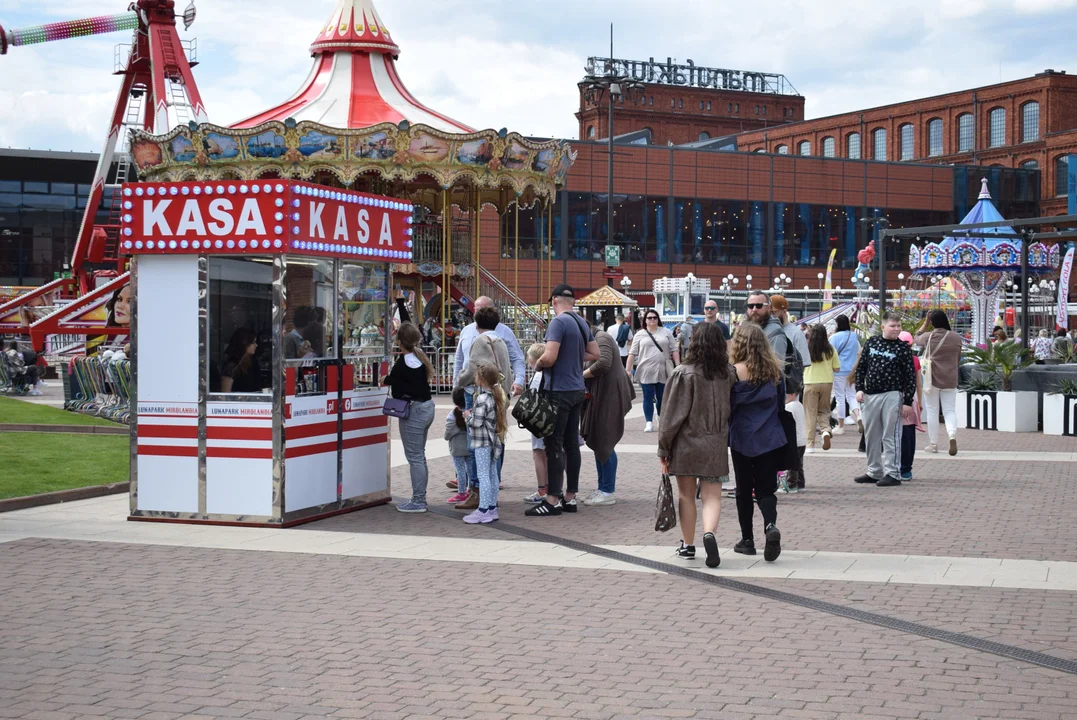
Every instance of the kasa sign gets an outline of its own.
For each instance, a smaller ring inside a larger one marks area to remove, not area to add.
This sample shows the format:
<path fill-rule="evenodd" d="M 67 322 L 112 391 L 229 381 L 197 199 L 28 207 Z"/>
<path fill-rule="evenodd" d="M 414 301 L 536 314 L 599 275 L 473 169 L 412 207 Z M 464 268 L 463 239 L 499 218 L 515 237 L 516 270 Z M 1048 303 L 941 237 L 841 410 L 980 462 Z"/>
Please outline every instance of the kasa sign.
<path fill-rule="evenodd" d="M 127 184 L 122 187 L 120 250 L 128 254 L 154 253 L 247 254 L 268 251 L 339 257 L 371 257 L 406 260 L 411 258 L 413 205 L 398 199 L 279 180 L 252 182 L 204 182 Z"/>

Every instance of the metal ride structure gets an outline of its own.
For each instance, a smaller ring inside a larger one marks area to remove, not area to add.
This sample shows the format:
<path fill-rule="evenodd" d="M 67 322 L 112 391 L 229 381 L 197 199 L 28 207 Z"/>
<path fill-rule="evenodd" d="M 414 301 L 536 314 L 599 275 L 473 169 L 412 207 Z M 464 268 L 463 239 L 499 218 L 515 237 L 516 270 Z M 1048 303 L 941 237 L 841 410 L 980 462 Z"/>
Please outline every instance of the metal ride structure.
<path fill-rule="evenodd" d="M 43 350 L 48 335 L 63 334 L 116 337 L 128 334 L 128 327 L 107 323 L 106 304 L 113 303 L 127 284 L 127 259 L 118 252 L 121 217 L 120 185 L 131 180 L 129 134 L 131 130 L 167 132 L 177 125 L 193 121 L 205 122 L 208 118 L 191 69 L 196 63 L 192 46 L 181 41 L 175 24 L 178 16 L 188 29 L 197 15 L 192 0 L 181 15 L 177 15 L 175 0 L 135 0 L 124 13 L 15 29 L 0 28 L 0 55 L 22 46 L 125 31 L 133 32 L 131 43 L 118 46 L 115 72 L 122 80 L 70 263 L 73 277 L 56 280 L 0 305 L 0 333 L 29 334 L 36 350 Z M 102 204 L 109 214 L 105 223 L 96 222 Z"/>
<path fill-rule="evenodd" d="M 483 245 L 496 239 L 484 237 L 484 225 L 499 227 L 498 248 L 519 246 L 521 209 L 532 209 L 541 242 L 539 288 L 549 287 L 554 201 L 576 154 L 561 140 L 536 141 L 505 130 L 476 130 L 420 103 L 406 87 L 395 69 L 400 47 L 370 0 L 339 0 L 310 47 L 314 63 L 306 80 L 288 100 L 228 127 L 194 122 L 157 135 L 139 129 L 132 133 L 132 156 L 140 177 L 150 181 L 200 181 L 292 179 L 317 183 L 329 192 L 358 191 L 396 198 L 414 205 L 410 262 L 393 262 L 394 283 L 415 294 L 411 315 L 420 324 L 426 314 L 433 316 L 443 338 L 452 334 L 449 298 L 469 311 L 475 296 L 489 294 L 500 307 L 503 321 L 514 326 L 521 338 L 538 337 L 544 317 L 519 299 L 518 265 L 513 267 L 512 291 L 478 262 Z M 278 233 L 285 234 L 295 219 L 281 212 Z M 326 243 L 341 240 L 332 226 L 326 229 Z"/>
<path fill-rule="evenodd" d="M 934 228 L 911 228 L 882 231 L 883 243 L 887 237 L 915 237 L 918 243 L 922 237 L 942 237 L 940 242 L 929 242 L 921 248 L 916 245 L 910 246 L 909 263 L 914 276 L 952 277 L 964 286 L 972 311 L 972 343 L 978 344 L 990 343 L 990 331 L 999 312 L 1000 295 L 1006 283 L 1016 275 L 1022 276 L 1022 335 L 1026 343 L 1028 335 L 1028 278 L 1053 272 L 1058 268 L 1060 260 L 1058 245 L 1048 245 L 1034 240 L 1072 236 L 1068 232 L 1034 233 L 1032 227 L 1069 221 L 1067 217 L 1007 222 L 994 206 L 985 177 L 978 201 L 959 225 Z"/>

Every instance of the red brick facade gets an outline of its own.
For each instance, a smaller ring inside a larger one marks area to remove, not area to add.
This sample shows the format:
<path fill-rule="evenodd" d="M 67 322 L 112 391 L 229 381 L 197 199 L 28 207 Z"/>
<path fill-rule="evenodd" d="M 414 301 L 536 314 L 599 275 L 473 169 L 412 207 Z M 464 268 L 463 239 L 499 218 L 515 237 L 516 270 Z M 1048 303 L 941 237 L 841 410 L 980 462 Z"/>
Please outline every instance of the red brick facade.
<path fill-rule="evenodd" d="M 673 86 L 661 84 L 647 84 L 640 101 L 615 103 L 614 113 L 614 136 L 649 128 L 652 135 L 651 143 L 655 145 L 681 144 L 699 141 L 703 132 L 710 139 L 804 119 L 804 97 L 796 95 L 782 95 Z M 579 139 L 604 139 L 608 133 L 608 100 L 603 99 L 596 105 L 587 101 L 581 84 L 580 93 L 580 109 L 576 114 L 579 124 Z"/>
<path fill-rule="evenodd" d="M 963 91 L 743 133 L 737 137 L 737 148 L 741 151 L 798 154 L 802 142 L 810 143 L 810 155 L 824 155 L 825 142 L 832 140 L 834 157 L 850 157 L 849 137 L 859 133 L 861 158 L 876 160 L 874 134 L 878 129 L 886 132 L 886 160 L 1016 167 L 1034 160 L 1041 172 L 1041 212 L 1045 215 L 1064 214 L 1067 200 L 1057 194 L 1057 159 L 1068 153 L 1077 153 L 1077 76 L 1048 71 L 1029 78 Z M 912 153 L 902 157 L 902 127 L 912 127 Z M 934 120 L 941 120 L 941 142 L 932 147 L 928 126 Z M 1038 121 L 1024 125 L 1024 110 L 1034 108 L 1028 103 L 1038 103 Z M 996 142 L 992 143 L 992 110 L 1004 110 L 1004 123 L 996 123 Z M 962 139 L 960 119 L 963 115 L 971 126 Z"/>

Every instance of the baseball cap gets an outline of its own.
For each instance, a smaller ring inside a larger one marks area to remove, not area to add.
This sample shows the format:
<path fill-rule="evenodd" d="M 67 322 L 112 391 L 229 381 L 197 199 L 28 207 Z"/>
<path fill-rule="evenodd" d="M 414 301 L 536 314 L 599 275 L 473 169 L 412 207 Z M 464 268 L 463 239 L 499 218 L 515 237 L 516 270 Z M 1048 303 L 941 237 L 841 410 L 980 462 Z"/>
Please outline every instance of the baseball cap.
<path fill-rule="evenodd" d="M 784 311 L 788 310 L 789 306 L 787 299 L 781 295 L 774 295 L 770 297 L 770 305 L 772 310 L 779 311 Z"/>
<path fill-rule="evenodd" d="M 558 284 L 553 290 L 550 297 L 550 301 L 555 297 L 561 297 L 575 299 L 574 291 L 572 287 L 566 284 Z"/>
<path fill-rule="evenodd" d="M 902 331 L 899 336 L 899 339 L 911 345 L 914 341 L 912 334 L 907 331 Z"/>

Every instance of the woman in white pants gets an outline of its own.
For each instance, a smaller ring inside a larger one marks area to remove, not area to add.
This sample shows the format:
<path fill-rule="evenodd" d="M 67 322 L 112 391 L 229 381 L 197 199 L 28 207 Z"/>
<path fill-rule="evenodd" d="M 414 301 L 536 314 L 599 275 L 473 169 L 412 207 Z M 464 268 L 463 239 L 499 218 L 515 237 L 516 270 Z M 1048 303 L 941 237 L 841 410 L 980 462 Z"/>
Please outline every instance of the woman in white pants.
<path fill-rule="evenodd" d="M 860 409 L 856 399 L 856 388 L 852 376 L 860 350 L 859 338 L 851 329 L 849 318 L 840 314 L 835 321 L 837 330 L 830 338 L 830 343 L 838 355 L 841 365 L 834 378 L 833 392 L 836 399 L 838 424 L 833 434 L 840 435 L 844 433 L 844 424 L 848 416 L 859 422 L 860 416 Z"/>
<path fill-rule="evenodd" d="M 929 442 L 924 451 L 938 453 L 939 410 L 941 405 L 949 442 L 948 452 L 952 456 L 957 454 L 957 427 L 956 402 L 960 357 L 963 345 L 960 336 L 951 330 L 947 315 L 942 310 L 933 310 L 925 318 L 916 337 L 916 345 L 922 348 L 921 362 L 924 369 L 923 405 L 927 420 Z M 930 375 L 930 385 L 927 377 L 928 371 Z"/>

